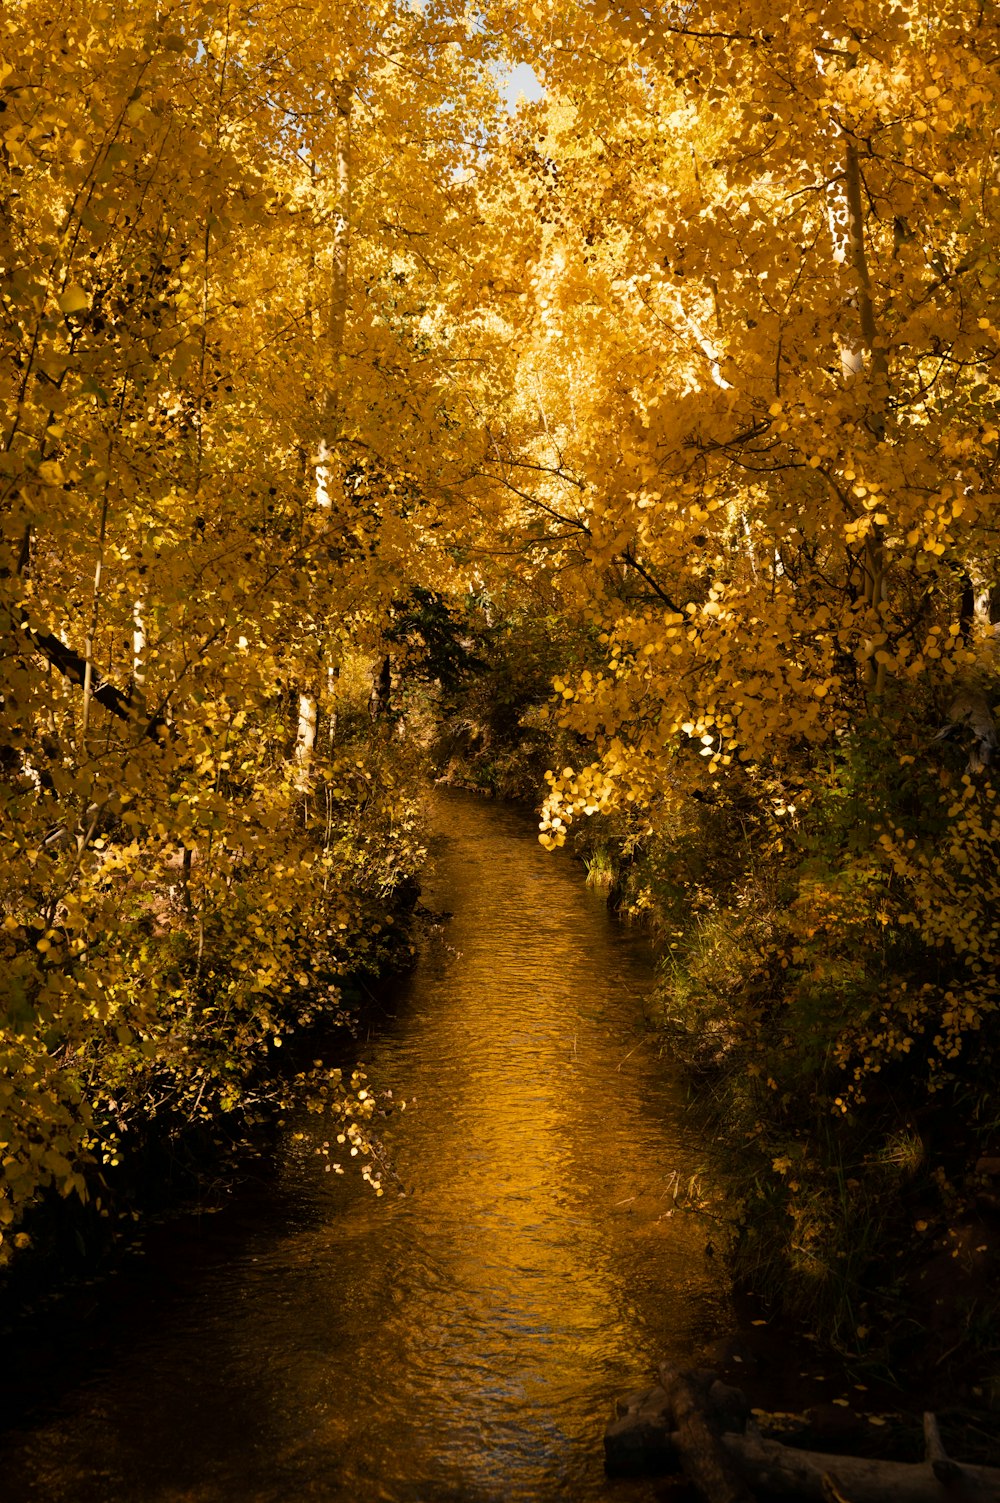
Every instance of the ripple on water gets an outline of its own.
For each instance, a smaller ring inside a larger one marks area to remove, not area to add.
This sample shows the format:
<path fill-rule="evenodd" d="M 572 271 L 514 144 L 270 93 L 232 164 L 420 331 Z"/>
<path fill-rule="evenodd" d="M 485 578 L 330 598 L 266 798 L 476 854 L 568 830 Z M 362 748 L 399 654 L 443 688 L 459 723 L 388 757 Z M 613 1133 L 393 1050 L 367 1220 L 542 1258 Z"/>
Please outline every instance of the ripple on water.
<path fill-rule="evenodd" d="M 5 1437 L 3 1497 L 29 1503 L 296 1503 L 301 1500 L 451 1503 L 653 1498 L 650 1485 L 606 1482 L 600 1460 L 600 1434 L 614 1395 L 644 1382 L 662 1357 L 687 1355 L 720 1320 L 721 1295 L 705 1262 L 701 1229 L 670 1213 L 671 1175 L 696 1172 L 703 1150 L 685 1118 L 679 1093 L 641 1027 L 641 1001 L 654 976 L 637 936 L 615 925 L 568 860 L 545 855 L 523 815 L 449 792 L 437 799 L 437 838 L 424 901 L 454 915 L 424 954 L 364 1059 L 375 1082 L 417 1102 L 391 1122 L 390 1147 L 407 1196 L 376 1200 L 352 1178 L 330 1176 L 288 1135 L 278 1185 L 192 1228 L 162 1228 L 146 1261 L 108 1284 L 91 1322 L 62 1329 L 47 1396 Z"/>

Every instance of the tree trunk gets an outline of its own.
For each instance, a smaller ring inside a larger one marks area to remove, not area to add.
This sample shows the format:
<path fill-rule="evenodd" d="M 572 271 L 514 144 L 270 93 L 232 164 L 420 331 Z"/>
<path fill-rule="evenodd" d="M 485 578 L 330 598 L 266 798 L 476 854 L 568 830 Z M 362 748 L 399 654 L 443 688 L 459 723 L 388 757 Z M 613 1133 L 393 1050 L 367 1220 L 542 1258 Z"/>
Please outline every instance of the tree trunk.
<path fill-rule="evenodd" d="M 343 410 L 342 363 L 349 296 L 352 190 L 352 124 L 354 78 L 336 80 L 337 149 L 336 160 L 336 204 L 334 220 L 327 341 L 333 364 L 333 377 L 327 391 L 324 407 L 324 431 L 320 441 L 317 459 L 315 492 L 316 504 L 321 510 L 330 510 L 333 505 L 331 463 L 335 458 Z"/>
<path fill-rule="evenodd" d="M 800 1451 L 754 1435 L 726 1434 L 722 1442 L 732 1463 L 750 1485 L 766 1493 L 812 1503 L 827 1503 L 838 1494 L 851 1503 L 947 1503 L 1000 1503 L 1000 1469 L 956 1464 L 943 1456 L 931 1456 L 923 1463 L 902 1463 Z"/>
<path fill-rule="evenodd" d="M 790 1498 L 806 1503 L 956 1503 L 1000 1503 L 1000 1468 L 962 1465 L 946 1455 L 933 1414 L 924 1415 L 925 1460 L 921 1463 L 904 1463 L 811 1452 L 762 1438 L 747 1422 L 748 1410 L 744 1394 L 701 1374 L 684 1373 L 663 1364 L 659 1385 L 622 1400 L 605 1434 L 606 1464 L 610 1472 L 635 1474 L 667 1472 L 681 1467 L 708 1503 L 748 1503 L 758 1489 L 762 1495 Z"/>
<path fill-rule="evenodd" d="M 323 428 L 316 459 L 314 497 L 316 506 L 322 513 L 333 510 L 334 466 L 339 463 L 338 446 L 343 409 L 342 364 L 349 294 L 351 230 L 352 167 L 351 138 L 354 91 L 354 77 L 336 80 L 336 107 L 338 136 L 336 160 L 336 198 L 327 338 L 333 369 L 324 404 Z M 320 708 L 321 662 L 313 684 L 300 693 L 295 752 L 298 785 L 305 787 L 308 781 L 315 750 Z"/>
<path fill-rule="evenodd" d="M 391 658 L 386 654 L 381 664 L 378 674 L 373 676 L 373 686 L 369 701 L 369 713 L 372 719 L 377 721 L 387 716 L 391 710 L 392 686 Z"/>
<path fill-rule="evenodd" d="M 848 244 L 854 273 L 863 353 L 867 357 L 870 386 L 869 420 L 874 437 L 880 442 L 885 435 L 885 416 L 888 382 L 888 355 L 883 341 L 878 338 L 871 279 L 865 243 L 865 225 L 861 173 L 857 145 L 853 137 L 847 137 L 845 172 Z M 882 527 L 873 521 L 865 542 L 864 565 L 864 600 L 872 617 L 877 621 L 884 597 L 884 540 Z M 877 646 L 869 641 L 869 651 L 864 664 L 864 686 L 876 694 L 882 694 L 885 682 L 885 664 L 876 661 Z"/>
<path fill-rule="evenodd" d="M 315 747 L 318 723 L 318 696 L 314 693 L 302 692 L 299 697 L 297 729 L 294 757 L 302 779 L 308 774 Z"/>
<path fill-rule="evenodd" d="M 144 690 L 146 679 L 146 655 L 147 641 L 145 625 L 145 600 L 141 597 L 133 601 L 132 664 L 132 679 L 135 689 L 140 697 Z"/>

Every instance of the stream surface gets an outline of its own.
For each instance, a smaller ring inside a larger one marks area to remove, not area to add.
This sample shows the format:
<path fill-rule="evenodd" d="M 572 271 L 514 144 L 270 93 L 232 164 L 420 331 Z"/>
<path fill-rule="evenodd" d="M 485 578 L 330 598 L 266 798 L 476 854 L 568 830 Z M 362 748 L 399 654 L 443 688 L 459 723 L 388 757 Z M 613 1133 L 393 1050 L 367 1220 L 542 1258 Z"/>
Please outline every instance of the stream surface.
<path fill-rule="evenodd" d="M 453 916 L 426 939 L 419 962 L 361 1053 L 374 1085 L 409 1102 L 390 1122 L 387 1142 L 402 1186 L 377 1199 L 353 1172 L 338 1178 L 289 1127 L 272 1180 L 238 1193 L 219 1215 L 183 1217 L 151 1233 L 147 1251 L 15 1343 L 4 1364 L 20 1408 L 6 1411 L 0 1443 L 0 1498 L 16 1503 L 364 1503 L 507 1503 L 511 1500 L 648 1500 L 661 1495 L 655 1483 L 605 1479 L 600 1442 L 615 1396 L 648 1384 L 663 1358 L 685 1361 L 727 1321 L 724 1295 L 705 1252 L 705 1227 L 673 1209 L 672 1188 L 700 1170 L 705 1156 L 676 1080 L 643 1025 L 643 1000 L 655 977 L 643 938 L 617 924 L 568 859 L 546 855 L 524 813 L 451 792 L 435 795 L 435 833 L 422 901 Z"/>

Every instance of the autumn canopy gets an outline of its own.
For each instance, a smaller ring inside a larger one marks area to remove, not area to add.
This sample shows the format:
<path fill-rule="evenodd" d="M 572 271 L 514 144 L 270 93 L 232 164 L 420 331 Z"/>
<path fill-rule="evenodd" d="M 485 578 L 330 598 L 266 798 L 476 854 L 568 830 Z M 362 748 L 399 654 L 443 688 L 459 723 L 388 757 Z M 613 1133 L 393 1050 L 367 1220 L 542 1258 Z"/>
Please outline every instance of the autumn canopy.
<path fill-rule="evenodd" d="M 559 847 L 591 821 L 639 857 L 629 901 L 654 913 L 665 942 L 725 914 L 728 980 L 686 970 L 702 1024 L 745 1062 L 770 1043 L 809 1038 L 786 1079 L 760 1055 L 761 1089 L 792 1103 L 805 1090 L 834 1116 L 860 1110 L 882 1071 L 939 1092 L 995 1034 L 1000 928 L 995 753 L 1000 224 L 1000 22 L 970 0 L 721 5 L 373 3 L 7 1 L 0 19 L 0 842 L 3 1002 L 0 1014 L 0 1256 L 8 1257 L 42 1191 L 106 1201 L 109 1171 L 158 1114 L 180 1124 L 254 1111 L 267 1094 L 262 1063 L 286 1034 L 339 1014 L 347 978 L 393 954 L 392 894 L 421 861 L 414 786 L 433 727 L 512 622 L 546 665 L 542 689 L 513 706 L 514 742 L 529 711 L 544 728 L 543 843 Z M 301 1086 L 342 1113 L 376 1184 L 364 1127 L 373 1105 L 359 1078 L 315 1066 Z M 503 81 L 526 62 L 545 94 L 508 112 Z"/>

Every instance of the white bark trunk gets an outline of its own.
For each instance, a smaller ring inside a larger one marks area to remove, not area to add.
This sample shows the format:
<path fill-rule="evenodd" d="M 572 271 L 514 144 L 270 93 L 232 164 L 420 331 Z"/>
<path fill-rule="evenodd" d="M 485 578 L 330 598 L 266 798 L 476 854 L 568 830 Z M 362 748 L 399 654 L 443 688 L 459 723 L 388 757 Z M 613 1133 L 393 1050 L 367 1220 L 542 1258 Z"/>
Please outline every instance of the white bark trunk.
<path fill-rule="evenodd" d="M 847 139 L 845 184 L 847 207 L 848 240 L 855 277 L 862 345 L 868 360 L 871 395 L 869 414 L 873 434 L 878 442 L 884 437 L 888 371 L 887 351 L 878 339 L 872 287 L 865 242 L 865 223 L 860 165 L 855 140 Z M 865 603 L 874 614 L 879 611 L 885 597 L 884 570 L 884 545 L 881 527 L 874 522 L 866 538 L 864 559 L 865 579 Z M 864 666 L 864 686 L 876 694 L 882 694 L 886 673 L 885 663 L 875 663 L 873 643 L 868 642 L 869 653 Z"/>
<path fill-rule="evenodd" d="M 352 177 L 351 144 L 354 79 L 350 77 L 336 82 L 336 106 L 338 135 L 336 159 L 336 189 L 327 341 L 332 361 L 331 381 L 324 405 L 324 432 L 319 442 L 314 475 L 314 503 L 320 512 L 332 512 L 337 481 L 336 469 L 341 463 L 338 448 L 343 415 L 342 365 L 349 294 Z M 319 712 L 319 687 L 300 692 L 295 754 L 300 786 L 307 784 L 315 749 Z"/>
<path fill-rule="evenodd" d="M 301 693 L 299 697 L 299 705 L 297 731 L 294 757 L 300 772 L 300 779 L 307 777 L 315 748 L 318 720 L 318 700 L 314 694 Z"/>
<path fill-rule="evenodd" d="M 146 677 L 146 654 L 147 642 L 144 617 L 145 601 L 141 597 L 133 602 L 132 665 L 133 682 L 137 690 L 141 691 L 145 687 Z"/>

